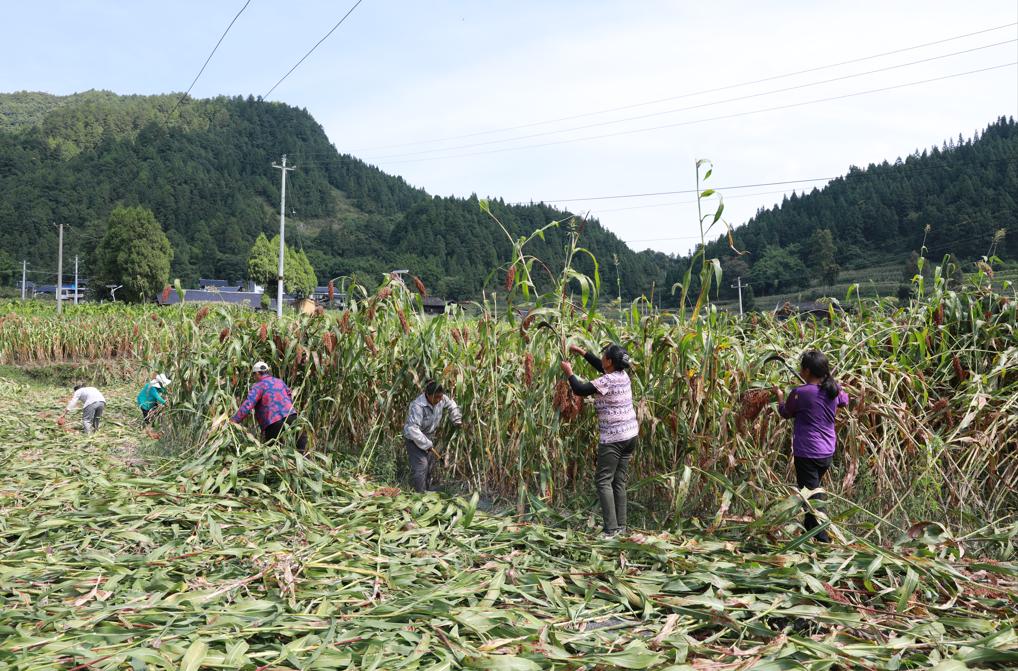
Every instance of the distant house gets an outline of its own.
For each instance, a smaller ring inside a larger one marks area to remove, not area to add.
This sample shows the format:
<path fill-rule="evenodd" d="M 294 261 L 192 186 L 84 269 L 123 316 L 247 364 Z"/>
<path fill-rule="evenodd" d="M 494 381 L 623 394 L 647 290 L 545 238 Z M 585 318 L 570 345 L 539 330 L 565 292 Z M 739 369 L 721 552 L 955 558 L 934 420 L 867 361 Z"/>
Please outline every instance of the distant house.
<path fill-rule="evenodd" d="M 811 316 L 822 319 L 829 318 L 832 307 L 835 313 L 842 313 L 846 312 L 839 305 L 827 302 L 811 301 L 796 303 L 786 302 L 775 307 L 774 314 L 781 319 L 785 319 L 793 315 L 804 316 Z"/>
<path fill-rule="evenodd" d="M 261 305 L 262 294 L 253 292 L 209 290 L 185 290 L 183 300 L 174 288 L 164 295 L 162 293 L 157 296 L 156 302 L 160 305 L 176 305 L 182 302 L 189 303 L 216 303 L 241 306 L 258 309 Z"/>
<path fill-rule="evenodd" d="M 228 281 L 224 279 L 219 279 L 199 278 L 198 285 L 201 290 L 228 290 L 235 285 L 233 285 Z"/>
<path fill-rule="evenodd" d="M 423 309 L 426 314 L 443 314 L 448 306 L 455 303 L 439 297 L 428 296 L 423 299 Z"/>
<path fill-rule="evenodd" d="M 62 284 L 61 295 L 61 300 L 74 300 L 76 294 L 79 300 L 84 299 L 87 286 L 86 281 L 79 281 L 78 288 L 71 284 Z M 57 285 L 33 285 L 30 283 L 26 283 L 26 287 L 34 287 L 34 295 L 49 296 L 53 296 L 56 300 L 57 289 Z"/>
<path fill-rule="evenodd" d="M 322 307 L 333 307 L 341 309 L 345 307 L 346 303 L 346 294 L 335 288 L 333 294 L 333 305 L 329 306 L 328 286 L 319 286 L 314 289 L 312 296 Z"/>

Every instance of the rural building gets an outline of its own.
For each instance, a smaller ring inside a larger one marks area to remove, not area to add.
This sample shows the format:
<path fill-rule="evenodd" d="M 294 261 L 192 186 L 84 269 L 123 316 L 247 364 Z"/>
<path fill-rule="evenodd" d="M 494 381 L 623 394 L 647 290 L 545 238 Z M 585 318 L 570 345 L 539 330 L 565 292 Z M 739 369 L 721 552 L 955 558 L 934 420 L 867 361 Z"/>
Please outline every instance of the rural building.
<path fill-rule="evenodd" d="M 826 319 L 830 317 L 830 311 L 833 307 L 834 312 L 843 314 L 846 311 L 837 304 L 827 302 L 811 301 L 796 303 L 786 302 L 775 307 L 774 314 L 780 319 L 786 319 L 792 315 L 803 316 L 811 316 L 821 319 Z"/>
<path fill-rule="evenodd" d="M 160 305 L 175 305 L 183 302 L 190 303 L 205 303 L 234 305 L 258 309 L 261 305 L 262 293 L 239 291 L 199 290 L 185 290 L 183 300 L 174 288 L 169 291 L 156 297 L 156 302 Z"/>
<path fill-rule="evenodd" d="M 437 297 L 428 296 L 423 299 L 423 309 L 426 314 L 443 314 L 448 306 L 455 303 L 452 301 L 448 301 L 445 299 Z"/>
<path fill-rule="evenodd" d="M 346 294 L 336 289 L 333 293 L 333 302 L 331 306 L 329 303 L 328 286 L 317 286 L 313 292 L 312 296 L 322 307 L 327 308 L 333 307 L 339 309 L 345 308 L 346 304 Z"/>
<path fill-rule="evenodd" d="M 63 284 L 61 291 L 61 299 L 74 301 L 76 293 L 79 301 L 84 299 L 87 288 L 87 281 L 83 280 L 79 280 L 79 284 L 77 288 L 73 284 Z M 35 285 L 30 282 L 26 282 L 26 292 L 30 290 L 30 286 L 34 291 L 33 296 L 51 296 L 56 299 L 57 288 L 55 284 L 49 285 Z"/>

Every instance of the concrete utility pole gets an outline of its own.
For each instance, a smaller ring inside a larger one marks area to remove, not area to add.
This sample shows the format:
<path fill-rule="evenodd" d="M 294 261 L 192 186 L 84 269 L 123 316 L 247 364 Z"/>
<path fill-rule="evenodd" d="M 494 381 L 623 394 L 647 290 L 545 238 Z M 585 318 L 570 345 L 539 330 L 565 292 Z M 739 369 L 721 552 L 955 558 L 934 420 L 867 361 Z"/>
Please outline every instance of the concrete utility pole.
<path fill-rule="evenodd" d="M 730 285 L 731 288 L 737 288 L 738 290 L 739 304 L 740 316 L 744 315 L 743 314 L 743 309 L 742 290 L 741 275 L 737 279 L 737 285 Z"/>
<path fill-rule="evenodd" d="M 26 297 L 26 288 L 27 264 L 27 260 L 23 260 L 22 284 L 21 287 L 21 300 L 24 301 Z"/>
<path fill-rule="evenodd" d="M 281 165 L 272 164 L 273 167 L 281 170 L 281 192 L 280 215 L 280 243 L 277 284 L 277 317 L 281 318 L 282 314 L 284 278 L 285 234 L 285 200 L 286 178 L 287 172 L 295 169 L 295 166 L 287 167 L 287 157 L 284 153 L 281 158 Z"/>
<path fill-rule="evenodd" d="M 74 283 L 74 305 L 78 305 L 78 255 L 75 255 L 75 260 Z"/>
<path fill-rule="evenodd" d="M 56 290 L 57 306 L 57 313 L 58 315 L 62 314 L 62 261 L 63 239 L 63 225 L 62 223 L 58 225 L 58 273 Z"/>

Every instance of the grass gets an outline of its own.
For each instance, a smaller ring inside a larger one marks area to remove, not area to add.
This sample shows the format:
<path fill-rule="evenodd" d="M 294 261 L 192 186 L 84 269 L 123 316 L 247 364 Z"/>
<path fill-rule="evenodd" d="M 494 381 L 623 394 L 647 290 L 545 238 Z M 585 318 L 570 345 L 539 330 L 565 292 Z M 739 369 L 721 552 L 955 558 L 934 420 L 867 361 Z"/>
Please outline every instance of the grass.
<path fill-rule="evenodd" d="M 475 501 L 410 495 L 360 479 L 336 476 L 341 467 L 322 455 L 308 461 L 286 451 L 267 451 L 233 428 L 221 427 L 173 462 L 162 461 L 136 425 L 132 387 L 108 388 L 109 410 L 101 433 L 91 438 L 60 430 L 52 420 L 65 397 L 64 389 L 5 370 L 0 387 L 0 666 L 11 669 L 457 669 L 817 669 L 1010 668 L 1018 663 L 1018 564 L 967 558 L 966 549 L 1008 544 L 1008 534 L 984 531 L 980 541 L 954 539 L 938 525 L 919 526 L 893 547 L 881 547 L 836 529 L 842 541 L 819 547 L 796 536 L 797 498 L 779 498 L 752 520 L 721 519 L 714 533 L 646 532 L 609 540 L 576 531 L 478 512 Z"/>

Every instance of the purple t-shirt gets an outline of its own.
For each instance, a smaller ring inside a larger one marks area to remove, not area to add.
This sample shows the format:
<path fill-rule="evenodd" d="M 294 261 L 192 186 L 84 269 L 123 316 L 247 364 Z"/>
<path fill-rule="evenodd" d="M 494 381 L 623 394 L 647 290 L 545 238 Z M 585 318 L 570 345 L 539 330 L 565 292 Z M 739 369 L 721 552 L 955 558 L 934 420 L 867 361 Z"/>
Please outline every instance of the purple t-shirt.
<path fill-rule="evenodd" d="M 832 400 L 818 385 L 808 384 L 793 389 L 789 394 L 786 401 L 778 406 L 779 415 L 787 419 L 794 418 L 793 445 L 793 455 L 806 458 L 825 458 L 833 455 L 836 447 L 835 416 L 837 408 L 848 405 L 848 396 L 844 390 L 840 390 L 838 395 Z"/>

